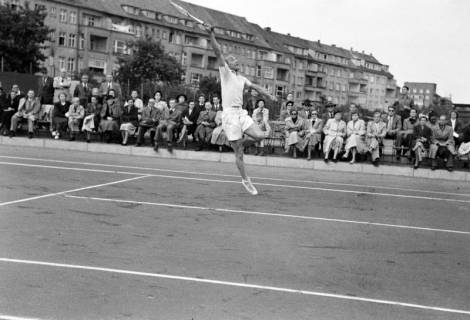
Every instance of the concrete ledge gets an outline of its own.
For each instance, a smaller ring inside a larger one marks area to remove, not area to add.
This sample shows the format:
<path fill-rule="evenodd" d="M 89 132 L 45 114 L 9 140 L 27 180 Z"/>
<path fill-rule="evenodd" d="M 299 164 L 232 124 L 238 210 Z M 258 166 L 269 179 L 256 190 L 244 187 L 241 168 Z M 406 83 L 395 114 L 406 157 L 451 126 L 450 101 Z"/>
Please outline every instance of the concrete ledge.
<path fill-rule="evenodd" d="M 325 163 L 320 159 L 309 161 L 302 159 L 296 159 L 285 157 L 268 156 L 262 157 L 250 155 L 246 155 L 245 160 L 246 164 L 272 167 L 306 169 L 325 171 L 330 171 L 401 176 L 434 179 L 440 179 L 458 181 L 470 181 L 470 172 L 459 171 L 449 172 L 445 170 L 440 170 L 432 171 L 427 168 L 422 168 L 415 170 L 410 166 L 401 166 L 383 165 L 376 167 L 368 163 L 357 163 L 352 165 L 346 162 L 330 163 Z M 165 148 L 161 148 L 157 153 L 149 146 L 142 147 L 124 146 L 113 144 L 74 142 L 70 142 L 62 140 L 57 140 L 36 138 L 30 139 L 23 137 L 16 137 L 12 138 L 0 136 L 0 144 L 21 147 L 30 147 L 92 152 L 152 157 L 168 159 L 209 161 L 213 162 L 234 163 L 234 153 L 225 153 L 201 151 L 198 152 L 190 150 L 175 150 L 170 154 Z"/>

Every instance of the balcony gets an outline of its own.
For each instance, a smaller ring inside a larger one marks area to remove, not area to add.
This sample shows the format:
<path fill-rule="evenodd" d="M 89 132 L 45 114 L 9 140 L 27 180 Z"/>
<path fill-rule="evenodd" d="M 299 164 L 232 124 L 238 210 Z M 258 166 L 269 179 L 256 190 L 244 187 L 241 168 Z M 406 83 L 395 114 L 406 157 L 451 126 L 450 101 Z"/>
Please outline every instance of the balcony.
<path fill-rule="evenodd" d="M 276 79 L 277 81 L 288 82 L 289 78 L 289 71 L 285 69 L 279 69 L 278 67 L 276 74 Z"/>
<path fill-rule="evenodd" d="M 104 53 L 108 52 L 107 45 L 107 37 L 103 37 L 95 35 L 90 35 L 90 51 L 92 51 Z"/>

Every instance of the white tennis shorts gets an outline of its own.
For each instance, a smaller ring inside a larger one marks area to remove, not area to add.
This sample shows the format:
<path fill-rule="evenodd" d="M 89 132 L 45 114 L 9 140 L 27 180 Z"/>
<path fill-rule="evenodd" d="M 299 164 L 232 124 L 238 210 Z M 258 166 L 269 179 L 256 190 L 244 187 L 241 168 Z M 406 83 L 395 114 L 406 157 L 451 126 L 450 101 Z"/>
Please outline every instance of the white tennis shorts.
<path fill-rule="evenodd" d="M 223 110 L 222 117 L 222 126 L 225 133 L 229 141 L 234 141 L 242 139 L 245 131 L 254 123 L 252 119 L 248 114 L 247 111 L 241 108 L 228 108 Z"/>

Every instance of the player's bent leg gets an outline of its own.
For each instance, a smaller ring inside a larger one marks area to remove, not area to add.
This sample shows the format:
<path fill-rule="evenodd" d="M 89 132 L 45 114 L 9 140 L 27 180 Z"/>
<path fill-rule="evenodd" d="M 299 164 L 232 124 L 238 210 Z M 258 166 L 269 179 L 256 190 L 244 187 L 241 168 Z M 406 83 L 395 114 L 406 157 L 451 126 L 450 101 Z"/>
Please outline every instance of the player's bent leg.
<path fill-rule="evenodd" d="M 266 138 L 270 133 L 266 131 L 262 131 L 256 124 L 252 124 L 248 129 L 244 131 L 245 134 L 253 139 L 257 142 L 262 140 Z"/>
<path fill-rule="evenodd" d="M 259 193 L 258 192 L 251 182 L 250 178 L 247 175 L 245 170 L 244 159 L 243 161 L 244 150 L 243 139 L 242 139 L 230 142 L 231 145 L 234 151 L 236 159 L 236 164 L 239 170 L 240 174 L 242 178 L 242 184 L 249 193 L 253 195 L 257 195 Z"/>

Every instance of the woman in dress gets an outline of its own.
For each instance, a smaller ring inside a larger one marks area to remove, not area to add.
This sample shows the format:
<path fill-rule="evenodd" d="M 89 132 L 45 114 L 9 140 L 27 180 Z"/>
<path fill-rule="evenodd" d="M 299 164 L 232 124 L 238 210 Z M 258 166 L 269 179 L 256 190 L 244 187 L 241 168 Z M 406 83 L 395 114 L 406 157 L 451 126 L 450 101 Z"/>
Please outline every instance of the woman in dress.
<path fill-rule="evenodd" d="M 421 115 L 419 119 L 419 123 L 414 127 L 413 132 L 413 136 L 412 149 L 415 155 L 415 160 L 414 169 L 417 169 L 426 155 L 429 148 L 432 135 L 432 131 L 429 127 L 427 123 L 427 118 L 425 115 Z"/>
<path fill-rule="evenodd" d="M 342 115 L 340 111 L 335 111 L 334 118 L 328 120 L 323 130 L 325 136 L 323 148 L 324 156 L 324 161 L 328 162 L 330 151 L 332 150 L 334 151 L 333 160 L 336 163 L 338 154 L 341 150 L 344 142 L 344 138 L 346 135 L 346 123 L 342 119 Z"/>
<path fill-rule="evenodd" d="M 346 151 L 342 158 L 344 159 L 348 158 L 351 151 L 352 155 L 352 159 L 349 163 L 354 164 L 356 160 L 356 154 L 358 153 L 363 154 L 367 152 L 367 148 L 365 144 L 365 140 L 366 128 L 365 123 L 361 118 L 360 120 L 357 112 L 351 112 L 351 118 L 352 120 L 348 122 L 347 127 L 347 138 L 345 148 Z"/>
<path fill-rule="evenodd" d="M 134 135 L 136 130 L 138 126 L 138 122 L 139 118 L 138 119 L 139 112 L 138 108 L 134 104 L 134 99 L 129 99 L 126 106 L 124 108 L 121 117 L 121 124 L 120 128 L 122 139 L 122 145 L 127 145 L 128 141 L 129 135 Z"/>
<path fill-rule="evenodd" d="M 119 123 L 122 112 L 122 109 L 117 100 L 115 96 L 115 91 L 112 89 L 110 89 L 107 95 L 100 114 L 101 119 L 99 128 L 105 139 L 107 143 L 110 143 L 115 135 L 120 131 Z"/>

